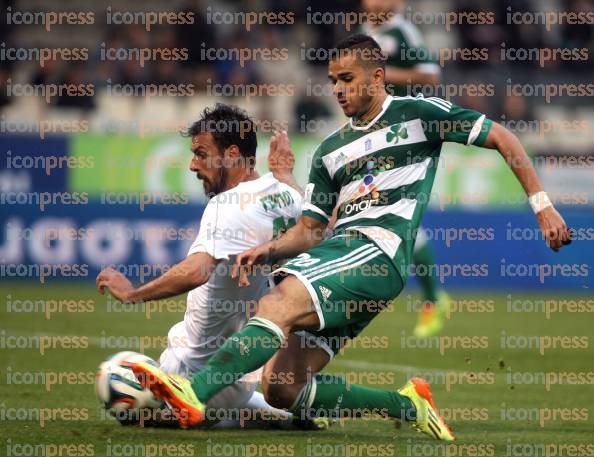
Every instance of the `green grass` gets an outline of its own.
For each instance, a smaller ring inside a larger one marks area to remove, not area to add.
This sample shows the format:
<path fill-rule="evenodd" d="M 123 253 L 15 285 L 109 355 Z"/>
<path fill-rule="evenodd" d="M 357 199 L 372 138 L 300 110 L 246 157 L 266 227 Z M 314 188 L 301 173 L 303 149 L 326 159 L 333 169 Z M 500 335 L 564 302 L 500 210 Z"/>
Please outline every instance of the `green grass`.
<path fill-rule="evenodd" d="M 148 319 L 140 312 L 116 313 L 107 311 L 108 298 L 99 296 L 91 286 L 62 284 L 46 286 L 29 283 L 3 283 L 0 323 L 0 455 L 16 455 L 16 445 L 79 445 L 77 455 L 194 455 L 198 456 L 231 455 L 294 456 L 309 455 L 375 455 L 419 456 L 448 455 L 442 445 L 410 430 L 406 425 L 398 430 L 390 420 L 351 420 L 320 433 L 245 430 L 229 431 L 190 431 L 123 427 L 111 419 L 104 419 L 94 393 L 91 376 L 100 361 L 118 350 L 137 349 L 126 344 L 136 336 L 164 336 L 171 325 L 183 318 L 183 309 L 157 312 Z M 505 294 L 478 293 L 462 295 L 452 294 L 454 299 L 493 300 L 492 308 L 455 313 L 448 322 L 442 342 L 456 342 L 457 347 L 441 350 L 430 340 L 428 348 L 402 347 L 403 336 L 408 338 L 417 315 L 406 309 L 406 299 L 400 300 L 394 310 L 385 311 L 362 335 L 367 338 L 348 349 L 329 366 L 329 371 L 344 372 L 369 384 L 389 380 L 377 387 L 396 388 L 413 372 L 406 367 L 416 367 L 434 380 L 433 391 L 439 407 L 455 417 L 450 422 L 458 438 L 456 447 L 448 450 L 453 455 L 509 455 L 509 444 L 526 444 L 521 455 L 544 455 L 543 445 L 584 445 L 592 442 L 594 396 L 592 385 L 553 385 L 549 392 L 540 384 L 508 384 L 508 375 L 519 372 L 592 372 L 594 326 L 591 313 L 564 312 L 553 314 L 549 320 L 543 313 L 508 313 Z M 550 348 L 541 354 L 537 348 L 512 349 L 501 347 L 501 336 L 552 336 L 585 337 L 586 348 Z M 91 300 L 92 312 L 56 312 L 48 319 L 43 312 L 9 312 L 9 300 Z M 40 335 L 89 337 L 87 348 L 47 348 L 42 355 L 38 348 L 7 348 L 8 336 L 29 336 Z M 47 391 L 43 384 L 14 384 L 16 372 L 82 372 L 83 379 L 64 380 Z M 41 408 L 65 409 L 79 420 L 68 420 L 63 414 L 44 423 L 21 416 L 17 420 L 11 419 L 15 407 L 20 414 L 33 414 Z M 443 381 L 443 370 L 474 373 L 479 383 L 464 382 L 447 387 Z M 524 294 L 513 299 L 568 299 L 585 300 L 589 297 Z M 520 420 L 510 420 L 502 416 L 502 410 L 519 407 Z M 100 347 L 109 336 L 120 336 L 120 347 Z M 533 411 L 558 415 L 540 424 Z M 149 346 L 145 352 L 156 359 L 162 348 Z M 580 452 L 565 455 L 592 455 L 593 446 Z M 360 447 L 345 449 L 346 444 Z"/>

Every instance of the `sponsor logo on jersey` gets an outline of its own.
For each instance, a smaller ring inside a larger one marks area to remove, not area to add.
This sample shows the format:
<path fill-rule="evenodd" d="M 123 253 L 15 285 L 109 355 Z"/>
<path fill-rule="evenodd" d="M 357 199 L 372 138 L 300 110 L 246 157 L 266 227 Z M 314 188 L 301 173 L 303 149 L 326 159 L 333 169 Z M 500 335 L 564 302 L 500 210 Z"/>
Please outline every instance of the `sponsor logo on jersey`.
<path fill-rule="evenodd" d="M 375 183 L 374 182 L 374 176 L 378 174 L 378 171 L 375 166 L 375 161 L 371 160 L 367 162 L 366 167 L 367 172 L 363 178 L 358 190 L 357 195 L 352 199 L 354 200 L 368 193 L 371 193 L 371 198 L 375 199 L 379 197 L 379 193 L 377 192 Z"/>
<path fill-rule="evenodd" d="M 374 199 L 368 199 L 357 202 L 347 203 L 344 208 L 344 213 L 348 216 L 355 212 L 358 212 L 366 210 L 371 207 L 379 204 L 379 198 Z"/>
<path fill-rule="evenodd" d="M 279 193 L 271 194 L 263 196 L 259 200 L 263 207 L 266 212 L 278 208 L 283 208 L 295 203 L 291 192 L 287 190 Z"/>
<path fill-rule="evenodd" d="M 373 206 L 379 206 L 388 204 L 389 200 L 389 196 L 387 192 L 379 191 L 371 187 L 372 182 L 367 186 L 372 190 L 359 198 L 354 198 L 342 205 L 339 210 L 339 215 L 349 216 L 351 214 L 366 210 Z"/>
<path fill-rule="evenodd" d="M 350 182 L 357 181 L 365 178 L 366 175 L 370 174 L 373 176 L 375 176 L 382 172 L 395 168 L 395 161 L 393 157 L 375 156 L 373 160 L 365 159 L 365 161 L 357 161 L 357 164 L 353 163 L 348 166 L 349 170 L 354 168 L 355 164 L 359 167 L 365 167 L 365 171 L 361 172 L 357 169 L 352 171 L 357 171 L 357 173 L 352 175 Z M 369 165 L 370 161 L 373 164 L 371 170 Z"/>

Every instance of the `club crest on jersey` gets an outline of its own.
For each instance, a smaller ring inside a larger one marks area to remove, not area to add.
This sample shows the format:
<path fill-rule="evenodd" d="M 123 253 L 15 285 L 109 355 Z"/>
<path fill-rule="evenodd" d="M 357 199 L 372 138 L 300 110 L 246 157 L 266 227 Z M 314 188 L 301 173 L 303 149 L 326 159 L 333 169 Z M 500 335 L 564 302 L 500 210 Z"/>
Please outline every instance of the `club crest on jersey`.
<path fill-rule="evenodd" d="M 370 138 L 368 138 L 367 140 L 366 138 L 364 145 L 364 149 L 366 152 L 370 150 L 371 150 L 372 144 L 372 142 Z"/>
<path fill-rule="evenodd" d="M 386 133 L 386 141 L 389 143 L 394 142 L 392 143 L 397 144 L 400 139 L 404 140 L 408 138 L 408 133 L 407 129 L 400 124 L 396 124 L 390 127 L 390 131 Z"/>

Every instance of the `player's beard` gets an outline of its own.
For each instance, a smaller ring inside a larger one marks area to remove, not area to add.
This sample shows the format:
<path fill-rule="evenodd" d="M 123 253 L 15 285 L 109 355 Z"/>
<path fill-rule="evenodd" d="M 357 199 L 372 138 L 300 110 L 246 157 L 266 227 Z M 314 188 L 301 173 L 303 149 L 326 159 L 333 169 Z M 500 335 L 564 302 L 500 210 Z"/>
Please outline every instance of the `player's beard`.
<path fill-rule="evenodd" d="M 373 107 L 374 96 L 373 83 L 371 78 L 367 77 L 364 83 L 356 90 L 356 97 L 352 97 L 349 101 L 349 107 L 352 111 L 350 116 L 355 124 L 360 123 L 362 117 L 366 116 Z M 367 122 L 371 119 L 367 119 L 363 122 Z"/>
<path fill-rule="evenodd" d="M 353 120 L 354 124 L 364 124 L 370 121 L 370 119 L 361 120 L 362 117 L 368 117 L 368 114 L 372 108 L 373 97 L 361 97 L 358 102 L 359 107 L 356 113 L 354 113 L 351 117 Z"/>
<path fill-rule="evenodd" d="M 211 198 L 215 196 L 224 191 L 226 186 L 228 175 L 226 170 L 222 165 L 218 170 L 217 176 L 213 180 L 207 179 L 203 179 L 203 183 L 204 191 L 207 197 Z"/>

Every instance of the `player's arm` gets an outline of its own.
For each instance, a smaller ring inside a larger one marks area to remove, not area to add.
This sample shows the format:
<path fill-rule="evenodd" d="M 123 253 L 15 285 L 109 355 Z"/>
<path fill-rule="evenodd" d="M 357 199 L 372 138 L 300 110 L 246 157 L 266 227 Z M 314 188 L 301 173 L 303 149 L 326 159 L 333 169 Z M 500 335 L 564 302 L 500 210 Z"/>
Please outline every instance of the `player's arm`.
<path fill-rule="evenodd" d="M 462 108 L 442 99 L 433 97 L 419 100 L 420 116 L 426 121 L 439 121 L 440 128 L 428 134 L 433 141 L 449 141 L 469 145 L 474 145 L 491 149 L 497 149 L 522 185 L 536 214 L 537 221 L 548 245 L 552 250 L 557 251 L 565 244 L 569 244 L 571 237 L 568 229 L 563 219 L 554 208 L 544 192 L 534 168 L 525 150 L 518 139 L 513 133 L 476 111 Z"/>
<path fill-rule="evenodd" d="M 406 42 L 402 42 L 396 51 L 394 56 L 399 65 L 392 64 L 388 61 L 385 72 L 385 79 L 388 84 L 393 84 L 397 86 L 415 85 L 432 86 L 439 84 L 441 73 L 441 68 L 437 62 L 433 61 L 431 54 L 427 48 L 419 32 L 417 32 L 414 37 L 409 35 L 405 39 Z"/>
<path fill-rule="evenodd" d="M 238 255 L 232 269 L 232 278 L 239 278 L 239 284 L 241 287 L 250 285 L 248 277 L 251 273 L 254 266 L 276 261 L 282 259 L 291 258 L 316 246 L 324 237 L 326 227 L 327 223 L 315 218 L 304 216 L 299 219 L 296 225 L 287 230 L 280 238 L 268 242 L 254 248 L 248 250 Z"/>
<path fill-rule="evenodd" d="M 422 71 L 413 67 L 408 69 L 395 67 L 396 66 L 386 66 L 385 77 L 386 82 L 398 86 L 406 86 L 407 84 L 420 85 L 426 85 L 433 86 L 439 84 L 440 80 L 439 73 Z"/>
<path fill-rule="evenodd" d="M 562 217 L 554 207 L 546 195 L 535 170 L 525 150 L 516 135 L 497 123 L 493 124 L 483 146 L 492 149 L 497 149 L 515 175 L 522 186 L 536 215 L 538 223 L 550 248 L 557 252 L 562 246 L 571 243 L 571 235 Z"/>
<path fill-rule="evenodd" d="M 123 274 L 111 268 L 105 268 L 97 277 L 96 282 L 99 293 L 103 294 L 106 287 L 113 297 L 123 302 L 141 302 L 161 299 L 175 296 L 189 291 L 207 282 L 217 262 L 212 256 L 206 253 L 200 252 L 189 256 L 156 279 L 136 288 L 132 284 Z"/>
<path fill-rule="evenodd" d="M 310 249 L 319 243 L 324 237 L 325 231 L 337 201 L 337 193 L 336 184 L 330 176 L 323 159 L 320 146 L 314 155 L 308 183 L 304 193 L 303 213 L 297 224 L 286 232 L 282 237 L 246 251 L 237 256 L 233 267 L 232 276 L 239 279 L 240 286 L 249 285 L 248 276 L 253 266 L 280 259 L 290 258 Z"/>
<path fill-rule="evenodd" d="M 293 153 L 290 146 L 288 135 L 286 131 L 274 133 L 271 139 L 268 160 L 269 169 L 277 180 L 291 187 L 303 196 L 303 191 L 297 182 L 293 175 L 295 160 Z"/>

